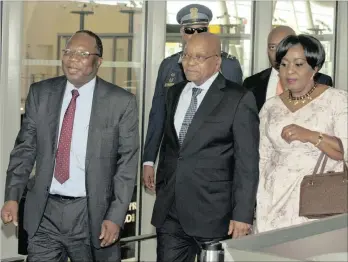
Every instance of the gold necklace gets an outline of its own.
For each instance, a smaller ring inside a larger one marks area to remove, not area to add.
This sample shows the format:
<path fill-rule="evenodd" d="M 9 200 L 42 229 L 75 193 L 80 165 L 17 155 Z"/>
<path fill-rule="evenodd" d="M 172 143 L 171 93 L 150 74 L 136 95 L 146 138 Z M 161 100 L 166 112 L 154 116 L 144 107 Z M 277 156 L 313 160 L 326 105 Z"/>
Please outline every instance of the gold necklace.
<path fill-rule="evenodd" d="M 304 103 L 311 101 L 312 99 L 311 95 L 316 88 L 317 87 L 317 83 L 315 82 L 313 87 L 304 95 L 297 97 L 293 97 L 292 93 L 289 89 L 289 98 L 288 102 L 291 104 L 292 102 L 295 106 L 296 105 L 300 102 L 302 102 L 302 104 L 306 104 Z"/>

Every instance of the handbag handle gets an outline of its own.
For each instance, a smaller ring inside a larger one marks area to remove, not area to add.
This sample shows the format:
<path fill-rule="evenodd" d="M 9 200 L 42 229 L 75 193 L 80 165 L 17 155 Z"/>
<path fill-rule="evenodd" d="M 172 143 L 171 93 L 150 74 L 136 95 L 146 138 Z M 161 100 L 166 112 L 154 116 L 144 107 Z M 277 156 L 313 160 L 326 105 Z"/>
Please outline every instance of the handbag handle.
<path fill-rule="evenodd" d="M 317 172 L 324 156 L 324 154 L 322 151 L 318 159 L 312 174 L 314 176 L 316 173 L 317 175 Z"/>
<path fill-rule="evenodd" d="M 337 140 L 339 144 L 339 146 L 343 155 L 343 161 L 342 159 L 343 165 L 343 173 L 344 171 L 347 175 L 348 173 L 348 168 L 346 162 L 344 160 L 344 149 L 343 144 L 341 140 L 342 139 L 340 139 L 336 137 L 335 137 Z"/>
<path fill-rule="evenodd" d="M 343 144 L 341 140 L 342 139 L 340 139 L 336 137 L 335 137 L 338 141 L 341 151 L 343 155 L 343 161 L 342 159 L 343 165 L 343 173 L 344 171 L 347 175 L 348 173 L 348 168 L 347 164 L 344 159 L 344 149 Z"/>
<path fill-rule="evenodd" d="M 320 166 L 321 166 L 320 173 L 321 174 L 322 174 L 326 165 L 327 161 L 327 155 L 323 152 L 322 152 L 319 157 L 312 174 L 313 176 L 317 174 L 319 167 Z M 325 154 L 325 159 L 324 160 L 322 164 L 322 161 L 324 157 L 324 156 Z"/>
<path fill-rule="evenodd" d="M 323 174 L 328 160 L 328 156 L 323 152 L 322 152 L 319 157 L 315 167 L 312 175 L 316 175 L 318 171 L 320 164 L 321 166 L 319 175 Z M 338 142 L 341 151 L 344 155 L 344 150 L 342 142 L 339 138 L 335 137 L 334 137 Z M 347 165 L 343 159 L 343 172 L 344 172 L 348 173 L 348 169 Z M 324 161 L 323 159 L 324 157 Z"/>

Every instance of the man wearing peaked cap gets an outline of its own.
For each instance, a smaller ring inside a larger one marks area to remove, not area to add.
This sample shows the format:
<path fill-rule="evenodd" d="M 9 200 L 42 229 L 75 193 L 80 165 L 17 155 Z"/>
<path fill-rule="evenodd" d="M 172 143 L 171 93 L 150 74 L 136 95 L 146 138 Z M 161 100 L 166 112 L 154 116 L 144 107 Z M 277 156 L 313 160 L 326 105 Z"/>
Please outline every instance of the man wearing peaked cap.
<path fill-rule="evenodd" d="M 209 24 L 212 18 L 212 13 L 210 9 L 205 6 L 197 4 L 193 4 L 186 6 L 179 11 L 176 18 L 178 23 L 185 26 L 189 25 L 200 24 Z"/>
<path fill-rule="evenodd" d="M 163 60 L 159 69 L 150 113 L 147 133 L 144 150 L 143 163 L 143 180 L 145 187 L 154 192 L 155 191 L 154 172 L 154 166 L 162 139 L 163 135 L 165 118 L 165 109 L 166 93 L 168 89 L 183 81 L 187 81 L 184 74 L 181 63 L 181 59 L 182 51 Z M 177 22 L 181 25 L 180 32 L 182 36 L 183 44 L 185 44 L 193 35 L 198 33 L 207 32 L 209 24 L 213 17 L 212 12 L 208 7 L 198 4 L 191 4 L 182 8 L 177 14 Z M 234 57 L 222 51 L 221 55 L 222 59 L 221 70 L 222 75 L 227 79 L 242 85 L 242 71 L 239 61 Z M 156 177 L 157 182 L 161 179 Z"/>

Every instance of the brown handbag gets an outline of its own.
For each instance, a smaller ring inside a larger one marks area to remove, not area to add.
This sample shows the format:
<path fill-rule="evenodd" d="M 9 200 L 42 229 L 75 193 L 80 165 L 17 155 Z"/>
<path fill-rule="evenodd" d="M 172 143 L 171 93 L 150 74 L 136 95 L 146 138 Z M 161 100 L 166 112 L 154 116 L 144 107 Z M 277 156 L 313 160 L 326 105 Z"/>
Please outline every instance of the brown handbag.
<path fill-rule="evenodd" d="M 299 215 L 309 218 L 320 218 L 344 213 L 348 213 L 348 167 L 343 159 L 343 172 L 336 172 L 330 171 L 326 173 L 323 173 L 328 159 L 328 156 L 322 152 L 315 167 L 312 175 L 308 175 L 304 177 L 301 183 L 300 194 Z M 342 143 L 340 139 L 338 139 L 342 152 L 344 152 Z M 321 164 L 320 173 L 317 173 L 320 165 Z"/>

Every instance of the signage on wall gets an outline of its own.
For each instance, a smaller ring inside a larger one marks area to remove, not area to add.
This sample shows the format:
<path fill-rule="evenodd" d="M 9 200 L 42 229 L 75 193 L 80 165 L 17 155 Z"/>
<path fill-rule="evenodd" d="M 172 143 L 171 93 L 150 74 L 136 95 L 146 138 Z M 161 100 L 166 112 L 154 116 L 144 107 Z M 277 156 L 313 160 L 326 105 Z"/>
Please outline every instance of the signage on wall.
<path fill-rule="evenodd" d="M 124 229 L 121 234 L 121 238 L 132 237 L 130 236 L 135 236 L 136 230 L 136 213 L 137 205 L 136 200 L 137 186 L 135 186 L 133 193 L 132 199 L 130 204 L 125 219 Z M 135 245 L 134 241 L 129 243 L 123 244 L 121 247 L 121 259 L 126 259 L 135 257 Z"/>

